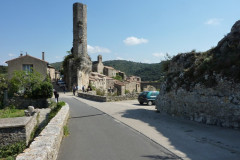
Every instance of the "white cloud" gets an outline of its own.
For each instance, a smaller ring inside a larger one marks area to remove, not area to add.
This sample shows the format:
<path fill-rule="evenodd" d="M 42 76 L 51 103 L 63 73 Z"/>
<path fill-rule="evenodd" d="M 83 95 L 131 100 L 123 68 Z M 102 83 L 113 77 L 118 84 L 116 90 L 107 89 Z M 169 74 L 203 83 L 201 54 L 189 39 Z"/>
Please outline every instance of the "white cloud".
<path fill-rule="evenodd" d="M 210 25 L 219 25 L 223 20 L 224 19 L 213 18 L 208 20 L 205 22 L 205 24 Z"/>
<path fill-rule="evenodd" d="M 163 53 L 153 53 L 152 55 L 155 57 L 162 59 L 161 60 L 165 59 L 165 54 Z"/>
<path fill-rule="evenodd" d="M 10 53 L 7 55 L 10 57 L 15 57 L 17 55 Z"/>
<path fill-rule="evenodd" d="M 63 59 L 63 56 L 57 56 L 54 58 L 59 59 Z"/>
<path fill-rule="evenodd" d="M 110 51 L 108 48 L 105 48 L 97 46 L 93 46 L 87 45 L 88 52 L 91 53 L 111 53 L 111 49 Z"/>
<path fill-rule="evenodd" d="M 137 45 L 145 43 L 148 43 L 148 40 L 143 38 L 132 37 L 128 37 L 124 40 L 122 41 L 126 44 L 124 45 L 130 45 L 128 46 L 133 45 Z"/>
<path fill-rule="evenodd" d="M 124 58 L 120 57 L 116 57 L 116 60 L 124 60 Z"/>
<path fill-rule="evenodd" d="M 143 62 L 144 63 L 150 63 L 152 62 L 148 59 L 144 59 Z"/>

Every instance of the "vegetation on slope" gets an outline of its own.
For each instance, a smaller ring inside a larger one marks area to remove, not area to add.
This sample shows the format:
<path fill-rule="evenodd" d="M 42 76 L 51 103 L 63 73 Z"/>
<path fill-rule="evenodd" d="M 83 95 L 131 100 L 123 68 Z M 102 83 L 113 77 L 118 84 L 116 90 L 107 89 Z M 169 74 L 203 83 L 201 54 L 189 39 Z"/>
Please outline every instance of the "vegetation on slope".
<path fill-rule="evenodd" d="M 134 75 L 138 76 L 142 78 L 142 81 L 157 81 L 161 80 L 163 75 L 163 71 L 166 70 L 166 65 L 167 61 L 163 61 L 160 63 L 151 64 L 135 62 L 123 60 L 112 60 L 110 61 L 106 61 L 102 63 L 106 66 L 110 66 L 116 69 L 126 73 L 128 76 L 133 75 Z M 62 67 L 62 62 L 57 62 L 55 63 L 50 64 L 57 69 Z"/>
<path fill-rule="evenodd" d="M 160 63 L 151 64 L 135 62 L 123 60 L 114 60 L 110 61 L 107 61 L 103 62 L 105 66 L 110 66 L 116 69 L 126 73 L 128 76 L 133 75 L 141 77 L 142 81 L 157 81 L 161 80 L 165 69 L 165 65 L 167 62 L 168 61 L 163 61 Z"/>

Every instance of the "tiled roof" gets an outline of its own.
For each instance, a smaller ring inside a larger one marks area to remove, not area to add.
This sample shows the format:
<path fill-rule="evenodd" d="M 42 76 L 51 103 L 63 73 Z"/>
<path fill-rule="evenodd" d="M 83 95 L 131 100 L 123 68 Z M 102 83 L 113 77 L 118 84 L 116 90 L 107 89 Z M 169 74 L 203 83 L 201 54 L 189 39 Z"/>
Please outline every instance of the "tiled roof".
<path fill-rule="evenodd" d="M 30 57 L 41 61 L 47 63 L 49 63 L 47 61 L 39 59 L 39 58 L 34 57 L 27 54 L 26 55 L 20 56 L 16 58 L 6 61 L 5 63 L 7 63 L 11 61 L 12 61 L 26 57 Z"/>

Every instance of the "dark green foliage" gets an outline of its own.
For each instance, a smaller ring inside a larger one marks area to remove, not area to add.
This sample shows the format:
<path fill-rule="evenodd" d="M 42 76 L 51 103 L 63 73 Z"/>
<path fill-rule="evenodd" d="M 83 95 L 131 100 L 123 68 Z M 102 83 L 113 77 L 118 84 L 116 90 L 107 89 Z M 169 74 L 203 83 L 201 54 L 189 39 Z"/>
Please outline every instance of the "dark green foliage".
<path fill-rule="evenodd" d="M 46 81 L 45 81 L 40 84 L 34 86 L 32 94 L 32 98 L 51 98 L 53 93 L 53 88 L 52 84 Z"/>
<path fill-rule="evenodd" d="M 14 156 L 15 158 L 18 154 L 23 152 L 23 151 L 26 147 L 26 143 L 24 142 L 20 142 L 6 146 L 0 148 L 0 158 L 6 158 L 10 159 L 10 158 L 14 159 Z"/>
<path fill-rule="evenodd" d="M 19 71 L 15 71 L 13 76 L 11 80 L 9 82 L 9 97 L 14 96 L 14 94 L 19 94 L 17 95 L 22 96 L 25 98 L 51 98 L 53 93 L 52 88 L 53 90 L 53 87 L 49 78 L 47 77 L 44 81 L 41 74 L 35 71 L 31 72 Z"/>
<path fill-rule="evenodd" d="M 0 65 L 0 74 L 7 74 L 7 66 Z"/>
<path fill-rule="evenodd" d="M 56 106 L 56 107 L 53 108 L 49 114 L 49 118 L 48 116 L 49 120 L 48 118 L 49 122 L 53 117 L 55 117 L 58 112 L 62 107 L 63 106 L 65 105 L 65 102 L 58 102 Z"/>
<path fill-rule="evenodd" d="M 122 77 L 117 73 L 115 77 L 112 77 L 117 80 L 122 81 Z"/>
<path fill-rule="evenodd" d="M 68 60 L 74 58 L 73 54 L 70 54 L 66 56 L 65 57 L 62 63 L 63 70 L 67 68 Z"/>
<path fill-rule="evenodd" d="M 62 62 L 57 62 L 49 64 L 55 68 L 55 70 L 60 71 L 62 68 Z"/>
<path fill-rule="evenodd" d="M 3 108 L 3 102 L 4 94 L 4 90 L 7 89 L 8 84 L 7 80 L 6 75 L 1 75 L 0 73 L 0 108 Z"/>
<path fill-rule="evenodd" d="M 101 89 L 96 89 L 96 95 L 103 96 L 105 95 L 105 91 Z"/>
<path fill-rule="evenodd" d="M 126 73 L 128 76 L 133 75 L 135 75 L 141 77 L 142 81 L 156 81 L 160 80 L 163 74 L 163 72 L 167 70 L 169 61 L 163 61 L 159 63 L 151 64 L 135 62 L 123 60 L 114 60 L 110 61 L 107 61 L 103 62 L 104 65 L 109 66 Z"/>

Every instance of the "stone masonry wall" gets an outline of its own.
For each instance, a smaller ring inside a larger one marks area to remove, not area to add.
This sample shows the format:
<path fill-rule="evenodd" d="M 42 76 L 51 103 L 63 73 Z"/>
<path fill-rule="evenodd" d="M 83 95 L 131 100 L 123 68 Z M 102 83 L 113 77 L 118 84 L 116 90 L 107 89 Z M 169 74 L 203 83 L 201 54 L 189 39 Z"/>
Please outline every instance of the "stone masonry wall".
<path fill-rule="evenodd" d="M 192 91 L 187 91 L 181 88 L 174 90 L 169 91 L 171 92 L 166 92 L 166 87 L 163 83 L 160 94 L 157 99 L 156 106 L 157 110 L 166 112 L 174 116 L 180 116 L 194 121 L 203 123 L 211 125 L 216 125 L 226 127 L 236 128 L 240 128 L 240 84 L 236 84 L 233 82 L 222 79 L 218 81 L 218 85 L 213 88 L 207 88 L 198 84 L 194 87 Z"/>
<path fill-rule="evenodd" d="M 129 100 L 137 99 L 139 94 L 137 93 L 132 94 L 128 94 L 120 96 L 102 96 L 89 94 L 80 92 L 78 94 L 79 97 L 95 101 L 102 102 L 120 101 Z"/>
<path fill-rule="evenodd" d="M 32 116 L 30 117 L 26 117 L 8 118 L 0 119 L 0 147 L 8 145 L 18 142 L 26 141 L 27 146 L 30 140 L 30 136 L 33 131 L 35 127 L 38 123 L 37 117 L 38 113 L 36 113 Z"/>
<path fill-rule="evenodd" d="M 34 159 L 43 160 L 56 160 L 57 158 L 58 153 L 63 135 L 63 129 L 64 125 L 66 125 L 69 115 L 69 107 L 67 103 L 66 105 L 62 107 L 60 111 L 57 114 L 48 124 L 40 134 L 39 136 L 35 138 L 33 142 L 31 143 L 30 147 L 23 151 L 25 152 L 20 154 L 16 157 L 16 160 L 36 160 Z"/>

